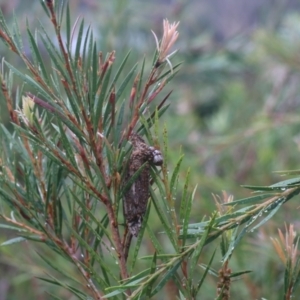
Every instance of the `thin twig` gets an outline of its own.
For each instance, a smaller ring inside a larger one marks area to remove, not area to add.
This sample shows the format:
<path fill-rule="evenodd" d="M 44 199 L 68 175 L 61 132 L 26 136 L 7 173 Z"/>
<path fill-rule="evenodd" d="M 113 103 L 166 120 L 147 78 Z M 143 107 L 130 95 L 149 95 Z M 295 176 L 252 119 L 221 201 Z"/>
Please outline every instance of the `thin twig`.
<path fill-rule="evenodd" d="M 52 1 L 47 1 L 47 5 L 49 9 L 51 17 L 51 20 L 54 26 L 59 45 L 65 61 L 66 68 L 70 76 L 74 92 L 79 97 L 75 79 L 72 70 L 70 63 L 70 59 L 68 54 L 66 50 L 65 49 L 64 44 L 62 40 L 60 29 L 60 26 L 57 21 L 56 16 L 54 9 L 54 2 Z"/>

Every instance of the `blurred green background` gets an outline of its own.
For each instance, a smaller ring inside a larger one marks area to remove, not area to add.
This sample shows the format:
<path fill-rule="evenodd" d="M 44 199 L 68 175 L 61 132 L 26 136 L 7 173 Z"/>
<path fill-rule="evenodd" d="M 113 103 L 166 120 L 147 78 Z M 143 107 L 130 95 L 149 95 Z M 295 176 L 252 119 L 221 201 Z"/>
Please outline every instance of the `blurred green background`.
<path fill-rule="evenodd" d="M 283 179 L 272 172 L 278 170 L 299 169 L 300 130 L 300 54 L 300 1 L 268 0 L 263 1 L 257 0 L 201 0 L 155 0 L 151 1 L 125 0 L 71 0 L 70 5 L 73 22 L 79 17 L 84 18 L 86 26 L 91 25 L 103 53 L 115 50 L 117 61 L 121 61 L 126 53 L 131 50 L 129 69 L 137 60 L 141 62 L 144 56 L 148 57 L 149 64 L 156 46 L 151 29 L 160 37 L 162 33 L 162 22 L 164 18 L 174 21 L 180 21 L 179 30 L 180 35 L 175 47 L 180 52 L 171 60 L 174 64 L 183 60 L 182 69 L 165 91 L 174 90 L 170 98 L 171 106 L 159 123 L 168 129 L 171 154 L 169 168 L 173 168 L 181 151 L 185 154 L 181 176 L 184 181 L 187 170 L 191 168 L 191 189 L 198 185 L 193 210 L 193 222 L 199 221 L 206 215 L 210 215 L 215 209 L 212 193 L 221 195 L 223 190 L 237 198 L 249 197 L 251 192 L 239 186 L 243 184 L 269 185 Z M 232 284 L 232 299 L 282 299 L 280 293 L 283 280 L 283 268 L 272 248 L 270 238 L 277 236 L 277 228 L 284 228 L 284 223 L 294 223 L 296 230 L 300 232 L 298 196 L 281 208 L 272 220 L 243 240 L 234 254 L 230 267 L 234 270 L 250 269 L 254 272 Z M 44 291 L 46 286 L 33 276 L 45 275 L 46 267 L 41 261 L 39 269 L 35 262 L 40 260 L 31 244 L 23 243 L 0 248 L 0 299 L 51 299 Z M 39 28 L 39 21 L 53 30 L 38 1 L 9 0 L 0 0 L 0 6 L 9 24 L 14 13 L 24 34 L 24 44 L 26 50 L 26 19 L 30 28 Z M 201 299 L 215 299 L 217 279 L 211 276 L 206 279 L 207 283 L 201 292 Z M 21 62 L 0 41 L 0 55 L 18 68 L 23 68 Z M 1 121 L 9 126 L 8 114 L 1 95 L 0 102 Z M 208 256 L 216 245 L 209 245 L 200 262 L 207 263 Z M 159 299 L 174 299 L 170 291 L 164 290 Z M 0 242 L 5 241 L 10 235 L 1 229 Z M 73 299 L 66 291 L 60 291 L 60 297 L 67 299 Z M 212 265 L 217 271 L 220 266 L 220 256 Z"/>

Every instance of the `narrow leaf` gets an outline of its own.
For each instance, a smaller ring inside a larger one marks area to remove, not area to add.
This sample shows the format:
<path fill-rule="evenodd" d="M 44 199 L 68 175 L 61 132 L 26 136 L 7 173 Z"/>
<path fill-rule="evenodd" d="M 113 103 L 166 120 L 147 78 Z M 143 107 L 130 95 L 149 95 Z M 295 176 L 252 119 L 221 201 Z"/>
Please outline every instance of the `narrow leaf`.
<path fill-rule="evenodd" d="M 10 245 L 15 243 L 19 243 L 27 240 L 25 239 L 27 238 L 21 237 L 15 237 L 17 238 L 13 238 L 4 242 L 0 244 L 0 246 L 5 246 Z"/>
<path fill-rule="evenodd" d="M 177 262 L 166 272 L 161 280 L 154 289 L 151 294 L 151 298 L 152 297 L 161 290 L 167 281 L 173 276 L 175 276 L 175 273 L 181 264 L 181 260 L 180 260 Z"/>
<path fill-rule="evenodd" d="M 197 266 L 198 261 L 201 254 L 207 238 L 209 233 L 214 225 L 216 214 L 211 218 L 211 219 L 205 231 L 200 240 L 201 241 L 197 241 L 198 244 L 195 249 L 190 259 L 190 274 L 193 274 L 196 266 Z"/>
<path fill-rule="evenodd" d="M 264 224 L 273 217 L 280 208 L 282 204 L 284 201 L 284 200 L 277 203 L 277 206 L 271 210 L 268 210 L 268 207 L 262 211 L 262 213 L 271 211 L 270 212 L 267 216 L 268 217 L 263 218 L 258 224 L 251 228 L 251 231 L 253 231 Z"/>
<path fill-rule="evenodd" d="M 213 261 L 216 251 L 216 249 L 215 249 L 208 264 L 205 269 L 204 273 L 201 278 L 197 285 L 196 289 L 195 290 L 195 296 L 197 295 L 207 275 L 210 269 L 210 267 Z"/>
<path fill-rule="evenodd" d="M 268 193 L 270 194 L 266 194 L 258 195 L 250 197 L 237 200 L 230 202 L 221 204 L 224 206 L 229 206 L 245 204 L 253 204 L 258 203 L 258 202 L 267 198 L 276 196 L 276 194 L 272 193 L 274 194 Z M 279 193 L 278 195 L 280 195 Z"/>

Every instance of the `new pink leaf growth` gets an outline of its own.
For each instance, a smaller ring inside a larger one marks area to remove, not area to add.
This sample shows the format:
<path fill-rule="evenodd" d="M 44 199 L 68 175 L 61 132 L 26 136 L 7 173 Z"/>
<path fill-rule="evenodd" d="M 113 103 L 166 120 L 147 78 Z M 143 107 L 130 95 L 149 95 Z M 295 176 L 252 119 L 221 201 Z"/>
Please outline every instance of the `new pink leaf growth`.
<path fill-rule="evenodd" d="M 272 239 L 272 242 L 277 253 L 280 258 L 285 265 L 289 259 L 291 262 L 291 267 L 293 268 L 296 266 L 297 258 L 298 238 L 296 242 L 295 243 L 296 232 L 294 231 L 294 227 L 291 223 L 288 229 L 286 225 L 286 232 L 284 237 L 284 235 L 280 229 L 278 229 L 279 239 Z"/>
<path fill-rule="evenodd" d="M 170 66 L 171 66 L 169 59 L 177 50 L 176 50 L 171 53 L 169 53 L 172 47 L 176 41 L 178 37 L 179 34 L 177 30 L 176 30 L 179 24 L 179 22 L 170 23 L 166 18 L 163 22 L 163 36 L 160 44 L 159 45 L 158 39 L 155 33 L 152 31 L 153 34 L 156 42 L 157 52 L 158 50 L 158 56 L 157 65 L 159 65 L 165 61 L 167 61 Z"/>

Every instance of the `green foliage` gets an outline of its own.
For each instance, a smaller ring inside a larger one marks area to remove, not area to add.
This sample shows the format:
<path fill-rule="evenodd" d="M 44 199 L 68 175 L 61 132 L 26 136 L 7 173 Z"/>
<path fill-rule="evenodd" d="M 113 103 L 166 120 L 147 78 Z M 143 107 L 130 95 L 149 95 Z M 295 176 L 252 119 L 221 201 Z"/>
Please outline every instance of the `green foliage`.
<path fill-rule="evenodd" d="M 217 210 L 208 217 L 194 209 L 197 196 L 197 186 L 193 187 L 190 168 L 181 176 L 186 167 L 185 148 L 178 153 L 170 146 L 169 137 L 174 129 L 167 125 L 163 128 L 161 118 L 170 106 L 167 101 L 171 93 L 163 94 L 166 84 L 171 82 L 178 71 L 180 64 L 171 64 L 168 49 L 158 45 L 151 62 L 145 57 L 142 63 L 131 63 L 131 53 L 126 53 L 121 57 L 113 51 L 105 55 L 100 51 L 90 27 L 86 29 L 84 20 L 77 20 L 72 28 L 70 8 L 63 2 L 40 1 L 46 16 L 52 24 L 55 40 L 47 27 L 41 23 L 38 31 L 33 32 L 28 23 L 26 30 L 30 53 L 24 51 L 23 35 L 15 17 L 12 26 L 7 25 L 4 16 L 0 13 L 0 37 L 7 47 L 20 58 L 27 68 L 26 72 L 3 59 L 1 77 L 2 91 L 13 127 L 11 131 L 2 124 L 0 132 L 1 138 L 0 179 L 1 221 L 0 228 L 13 231 L 13 237 L 3 242 L 1 246 L 13 247 L 16 243 L 31 242 L 37 254 L 33 264 L 45 266 L 46 274 L 37 273 L 35 277 L 60 289 L 49 289 L 49 295 L 56 299 L 69 299 L 72 295 L 78 299 L 138 299 L 159 297 L 169 284 L 176 286 L 176 297 L 183 299 L 195 299 L 202 297 L 207 275 L 219 278 L 215 288 L 216 299 L 229 299 L 231 279 L 248 274 L 250 270 L 231 270 L 230 266 L 242 238 L 259 228 L 272 218 L 281 207 L 300 192 L 300 178 L 292 178 L 272 185 L 244 186 L 255 191 L 253 196 L 235 200 L 224 192 L 223 199 L 215 197 Z M 163 151 L 164 163 L 160 169 L 151 168 L 150 202 L 138 237 L 126 244 L 128 227 L 122 213 L 122 199 L 125 193 L 139 176 L 143 167 L 124 185 L 125 172 L 132 149 L 128 140 L 133 130 L 148 139 L 148 143 Z M 293 289 L 299 285 L 299 261 L 287 256 L 284 287 L 285 300 L 293 296 Z M 225 67 L 239 70 L 239 64 L 230 66 L 224 54 L 218 60 L 207 57 L 200 63 L 203 70 L 205 83 L 212 70 L 222 71 Z M 204 125 L 222 133 L 227 112 L 214 125 L 205 120 Z M 216 271 L 214 265 L 219 247 L 222 258 L 220 269 Z M 218 142 L 229 144 L 240 136 L 239 132 Z M 41 46 L 41 42 L 50 60 L 50 66 L 44 62 Z M 238 84 L 231 88 L 243 95 Z M 14 81 L 22 82 L 16 93 Z M 299 171 L 285 171 L 298 176 Z M 207 251 L 210 244 L 214 250 Z M 127 258 L 126 246 L 130 250 Z M 65 27 L 65 37 L 61 32 Z M 227 111 L 229 117 L 233 111 Z"/>

